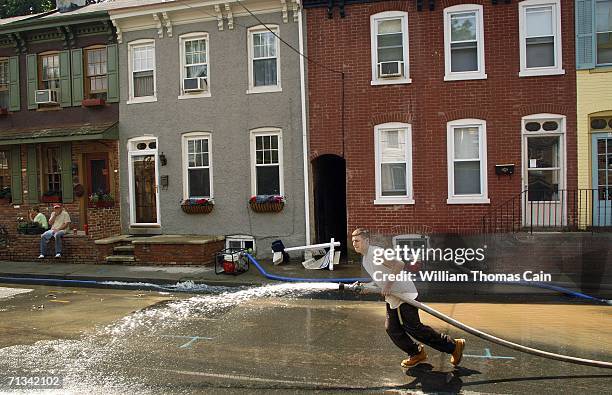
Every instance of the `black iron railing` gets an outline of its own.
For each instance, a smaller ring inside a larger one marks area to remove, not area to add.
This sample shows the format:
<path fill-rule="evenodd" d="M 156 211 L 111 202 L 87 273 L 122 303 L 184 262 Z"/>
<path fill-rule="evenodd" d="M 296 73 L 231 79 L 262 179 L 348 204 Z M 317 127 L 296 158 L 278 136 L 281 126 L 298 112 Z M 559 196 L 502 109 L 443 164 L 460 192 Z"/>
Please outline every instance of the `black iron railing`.
<path fill-rule="evenodd" d="M 612 231 L 612 188 L 558 190 L 556 191 L 526 190 L 489 210 L 488 214 L 482 217 L 482 233 L 504 233 L 524 231 L 532 232 L 537 231 Z"/>

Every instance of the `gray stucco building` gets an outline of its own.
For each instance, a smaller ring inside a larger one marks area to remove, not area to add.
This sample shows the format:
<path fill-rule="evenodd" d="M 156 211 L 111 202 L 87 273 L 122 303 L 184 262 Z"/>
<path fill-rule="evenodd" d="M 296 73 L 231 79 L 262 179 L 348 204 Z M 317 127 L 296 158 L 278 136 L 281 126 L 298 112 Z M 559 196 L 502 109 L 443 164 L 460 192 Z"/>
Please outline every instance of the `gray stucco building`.
<path fill-rule="evenodd" d="M 237 3 L 214 6 L 208 3 L 117 0 L 109 12 L 118 35 L 120 74 L 120 115 L 121 205 L 123 232 L 135 234 L 164 234 L 247 235 L 255 238 L 259 255 L 269 255 L 271 241 L 280 238 L 288 245 L 301 245 L 306 241 L 303 130 L 299 55 L 278 38 L 296 48 L 300 45 L 296 10 L 282 2 L 256 1 L 243 2 L 248 11 Z M 253 195 L 284 195 L 285 202 L 281 212 L 256 213 L 248 202 Z M 215 208 L 209 214 L 186 214 L 180 204 L 201 203 L 201 199 L 213 199 Z"/>

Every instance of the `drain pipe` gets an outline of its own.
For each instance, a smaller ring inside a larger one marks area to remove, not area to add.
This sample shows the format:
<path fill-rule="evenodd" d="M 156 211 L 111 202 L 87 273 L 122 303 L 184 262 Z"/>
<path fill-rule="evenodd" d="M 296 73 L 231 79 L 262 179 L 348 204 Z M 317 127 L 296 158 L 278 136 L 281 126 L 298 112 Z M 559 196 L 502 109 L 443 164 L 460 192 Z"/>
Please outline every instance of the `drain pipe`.
<path fill-rule="evenodd" d="M 494 336 L 464 324 L 420 302 L 407 298 L 400 298 L 405 302 L 438 318 L 447 323 L 468 333 L 483 339 L 503 346 L 517 351 L 534 355 L 545 358 L 576 364 L 588 366 L 612 369 L 612 363 L 610 362 L 586 359 L 563 355 L 549 352 L 529 347 L 503 339 Z M 347 286 L 341 283 L 338 289 L 349 289 L 359 292 L 363 287 L 358 285 L 356 286 Z M 369 291 L 372 288 L 368 287 Z"/>
<path fill-rule="evenodd" d="M 298 4 L 300 8 L 298 15 L 299 50 L 299 56 L 300 60 L 299 65 L 300 69 L 301 105 L 302 134 L 303 156 L 304 199 L 305 231 L 306 240 L 305 242 L 306 246 L 311 244 L 310 231 L 310 208 L 309 185 L 308 147 L 307 128 L 306 93 L 305 71 L 304 52 L 303 16 L 303 8 L 301 5 L 301 1 L 298 0 Z"/>

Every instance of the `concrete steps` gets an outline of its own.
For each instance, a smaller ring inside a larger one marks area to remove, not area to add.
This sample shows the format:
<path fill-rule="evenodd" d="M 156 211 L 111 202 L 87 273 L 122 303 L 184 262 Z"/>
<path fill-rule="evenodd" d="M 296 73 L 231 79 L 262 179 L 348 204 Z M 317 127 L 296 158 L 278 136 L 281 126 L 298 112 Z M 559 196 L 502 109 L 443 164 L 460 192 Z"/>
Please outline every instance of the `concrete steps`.
<path fill-rule="evenodd" d="M 134 254 L 134 246 L 130 244 L 131 245 L 123 245 L 117 246 L 113 248 L 114 255 L 118 255 L 133 256 Z"/>
<path fill-rule="evenodd" d="M 110 255 L 112 256 L 107 256 L 105 259 L 107 263 L 120 263 L 118 264 L 125 263 L 134 263 L 136 258 L 132 255 Z"/>

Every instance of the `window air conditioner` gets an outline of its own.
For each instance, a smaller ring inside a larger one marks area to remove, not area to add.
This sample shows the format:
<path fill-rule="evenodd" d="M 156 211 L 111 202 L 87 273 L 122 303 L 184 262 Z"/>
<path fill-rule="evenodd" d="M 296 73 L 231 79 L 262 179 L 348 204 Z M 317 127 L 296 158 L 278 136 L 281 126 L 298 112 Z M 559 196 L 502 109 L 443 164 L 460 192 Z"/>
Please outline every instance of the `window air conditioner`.
<path fill-rule="evenodd" d="M 429 247 L 430 237 L 419 234 L 406 234 L 393 237 L 392 242 L 394 247 L 399 246 L 402 251 L 405 245 L 408 249 L 408 251 L 421 249 L 420 256 L 419 254 L 420 260 L 425 261 L 427 260 L 427 250 Z"/>
<path fill-rule="evenodd" d="M 193 78 L 183 78 L 183 91 L 187 93 L 188 92 L 194 92 L 203 91 L 207 89 L 207 83 L 206 78 L 200 77 Z"/>
<path fill-rule="evenodd" d="M 382 62 L 378 63 L 379 71 L 379 76 L 382 78 L 398 77 L 402 76 L 403 72 L 403 61 L 393 61 L 389 62 Z"/>
<path fill-rule="evenodd" d="M 35 100 L 36 104 L 57 104 L 58 102 L 58 97 L 57 99 L 58 94 L 57 90 L 51 89 L 47 89 L 43 90 L 36 90 L 35 95 Z"/>

